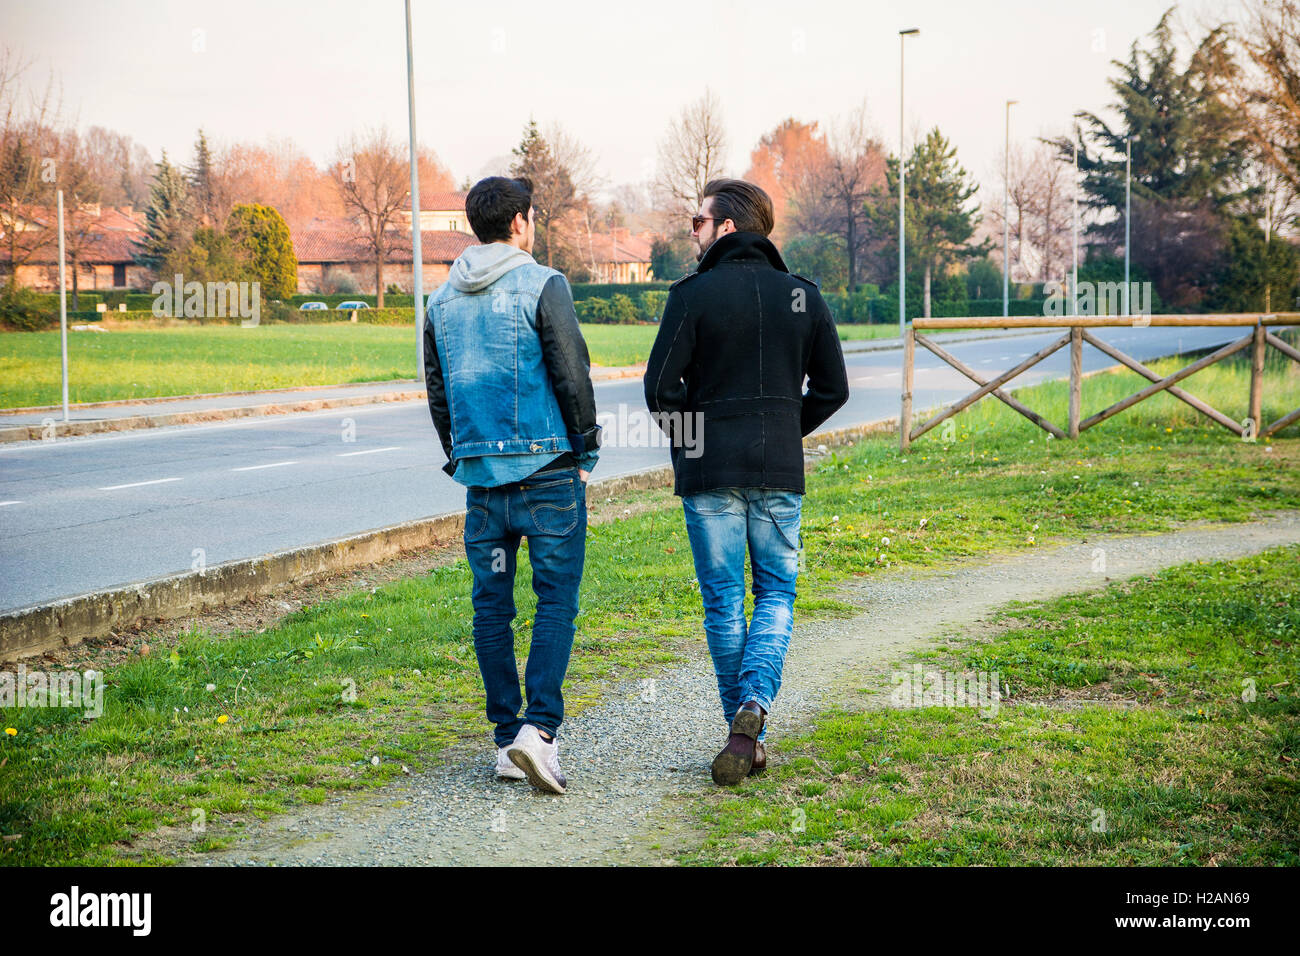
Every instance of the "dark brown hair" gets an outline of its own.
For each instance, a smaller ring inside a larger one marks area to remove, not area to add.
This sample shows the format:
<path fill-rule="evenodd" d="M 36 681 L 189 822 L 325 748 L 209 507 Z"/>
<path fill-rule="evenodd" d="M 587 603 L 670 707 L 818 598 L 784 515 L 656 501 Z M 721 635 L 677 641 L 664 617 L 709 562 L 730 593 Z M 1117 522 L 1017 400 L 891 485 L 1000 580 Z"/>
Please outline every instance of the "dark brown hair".
<path fill-rule="evenodd" d="M 495 176 L 486 178 L 475 184 L 466 197 L 465 206 L 468 221 L 476 237 L 483 243 L 510 239 L 512 223 L 516 214 L 522 214 L 527 221 L 532 201 L 533 184 L 527 177 L 509 178 Z"/>
<path fill-rule="evenodd" d="M 702 198 L 713 197 L 713 212 L 717 220 L 731 219 L 738 231 L 758 233 L 765 236 L 769 235 L 774 227 L 774 214 L 772 201 L 766 192 L 758 186 L 744 180 L 720 178 L 709 181 L 705 186 Z"/>

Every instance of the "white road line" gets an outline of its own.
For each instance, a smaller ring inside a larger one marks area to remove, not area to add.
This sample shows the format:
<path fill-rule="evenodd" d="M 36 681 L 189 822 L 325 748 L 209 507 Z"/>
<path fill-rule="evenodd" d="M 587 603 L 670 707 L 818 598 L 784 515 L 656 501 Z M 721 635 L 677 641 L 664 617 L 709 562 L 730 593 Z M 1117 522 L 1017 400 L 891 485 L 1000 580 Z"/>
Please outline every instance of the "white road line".
<path fill-rule="evenodd" d="M 144 486 L 179 481 L 184 479 L 177 477 L 136 482 L 117 485 L 100 487 L 98 490 L 105 491 L 116 490 Z"/>
<path fill-rule="evenodd" d="M 394 450 L 399 450 L 401 446 L 387 446 L 389 447 L 378 448 L 339 454 L 337 457 L 348 457 L 376 453 Z"/>
<path fill-rule="evenodd" d="M 8 500 L 6 501 L 0 501 L 0 507 L 22 503 L 20 500 Z"/>
<path fill-rule="evenodd" d="M 239 472 L 257 470 L 287 466 L 297 464 L 297 461 L 284 461 L 281 462 L 235 468 L 230 470 L 234 472 Z"/>

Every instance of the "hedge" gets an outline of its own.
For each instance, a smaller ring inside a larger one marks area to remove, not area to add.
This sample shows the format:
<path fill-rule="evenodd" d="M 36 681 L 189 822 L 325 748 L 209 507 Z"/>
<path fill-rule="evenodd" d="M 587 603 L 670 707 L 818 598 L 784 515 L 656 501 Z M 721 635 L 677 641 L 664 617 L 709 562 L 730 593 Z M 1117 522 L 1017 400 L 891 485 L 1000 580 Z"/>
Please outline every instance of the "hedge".
<path fill-rule="evenodd" d="M 647 282 L 643 283 L 577 283 L 571 284 L 574 299 L 599 298 L 609 299 L 616 295 L 625 295 L 637 303 L 642 293 L 652 291 L 667 291 L 672 283 L 666 282 Z"/>

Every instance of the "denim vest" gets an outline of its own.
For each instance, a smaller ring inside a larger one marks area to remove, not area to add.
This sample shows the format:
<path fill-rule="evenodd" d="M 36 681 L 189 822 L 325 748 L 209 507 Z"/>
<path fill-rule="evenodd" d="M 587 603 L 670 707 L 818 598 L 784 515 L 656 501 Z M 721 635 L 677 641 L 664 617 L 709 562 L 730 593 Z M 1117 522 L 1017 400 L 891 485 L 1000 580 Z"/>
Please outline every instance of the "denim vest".
<path fill-rule="evenodd" d="M 575 445 L 568 434 L 544 361 L 536 323 L 538 301 L 545 283 L 559 272 L 536 263 L 516 267 L 480 291 L 463 292 L 444 282 L 429 299 L 426 320 L 433 324 L 437 351 L 444 378 L 452 437 L 452 460 L 488 455 L 558 453 L 583 449 L 581 438 Z"/>

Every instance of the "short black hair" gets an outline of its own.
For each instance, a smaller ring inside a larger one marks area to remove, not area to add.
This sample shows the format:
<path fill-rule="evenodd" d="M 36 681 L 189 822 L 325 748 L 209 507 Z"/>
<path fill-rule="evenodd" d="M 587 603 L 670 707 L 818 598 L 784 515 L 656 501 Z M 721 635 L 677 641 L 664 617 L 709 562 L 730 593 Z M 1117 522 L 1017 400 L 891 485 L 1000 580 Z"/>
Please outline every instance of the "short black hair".
<path fill-rule="evenodd" d="M 522 214 L 527 221 L 532 203 L 533 184 L 527 177 L 513 178 L 494 176 L 481 180 L 473 186 L 466 197 L 465 208 L 469 223 L 476 237 L 483 243 L 510 239 L 512 223 L 516 214 Z"/>
<path fill-rule="evenodd" d="M 704 187 L 702 199 L 712 197 L 713 201 L 712 209 L 717 220 L 731 219 L 738 231 L 758 233 L 765 236 L 769 235 L 774 227 L 774 216 L 773 205 L 767 193 L 755 184 L 743 180 L 720 178 L 709 181 Z"/>

